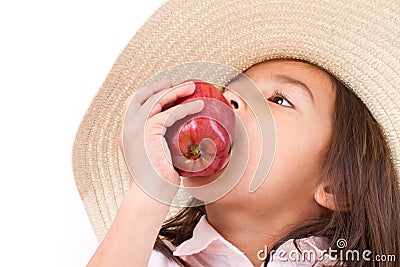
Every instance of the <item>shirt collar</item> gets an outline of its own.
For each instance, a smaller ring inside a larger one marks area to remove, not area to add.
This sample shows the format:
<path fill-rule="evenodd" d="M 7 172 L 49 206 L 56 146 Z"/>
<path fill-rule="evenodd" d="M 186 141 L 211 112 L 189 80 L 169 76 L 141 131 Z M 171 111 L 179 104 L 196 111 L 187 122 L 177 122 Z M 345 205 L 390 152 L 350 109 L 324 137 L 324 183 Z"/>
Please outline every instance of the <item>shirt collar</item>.
<path fill-rule="evenodd" d="M 201 252 L 217 254 L 224 254 L 239 258 L 244 258 L 244 253 L 225 239 L 216 231 L 214 227 L 210 225 L 206 218 L 206 215 L 203 215 L 193 230 L 192 238 L 185 241 L 176 247 L 173 252 L 173 256 L 189 256 Z M 318 256 L 324 255 L 324 250 L 329 246 L 327 238 L 311 236 L 310 237 L 299 239 L 297 244 L 303 249 L 310 249 L 315 251 Z M 289 253 L 293 250 L 297 250 L 293 243 L 293 239 L 288 240 L 277 249 L 277 252 L 283 250 Z M 334 263 L 333 259 L 329 257 L 327 258 L 323 257 L 323 263 L 330 267 Z M 269 266 L 281 266 L 278 259 L 278 262 L 272 262 L 267 265 Z M 295 261 L 293 264 L 297 266 Z M 264 263 L 260 265 L 264 267 Z M 279 265 L 273 265 L 277 263 Z M 321 266 L 320 264 L 315 266 Z"/>
<path fill-rule="evenodd" d="M 205 215 L 203 215 L 195 227 L 193 231 L 193 236 L 189 239 L 178 245 L 172 255 L 179 256 L 192 255 L 198 253 L 202 251 L 206 252 L 225 253 L 230 253 L 234 252 L 238 254 L 243 255 L 244 253 L 222 237 L 208 222 Z"/>

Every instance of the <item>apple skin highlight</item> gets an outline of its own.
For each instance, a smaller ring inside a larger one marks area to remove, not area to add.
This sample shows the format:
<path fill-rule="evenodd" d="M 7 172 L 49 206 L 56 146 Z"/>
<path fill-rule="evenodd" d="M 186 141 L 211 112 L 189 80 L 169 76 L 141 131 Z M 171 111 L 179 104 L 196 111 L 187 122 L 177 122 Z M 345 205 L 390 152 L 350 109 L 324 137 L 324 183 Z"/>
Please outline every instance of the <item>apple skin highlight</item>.
<path fill-rule="evenodd" d="M 168 128 L 165 134 L 165 138 L 169 147 L 173 164 L 175 169 L 181 177 L 194 177 L 209 176 L 219 171 L 225 167 L 229 161 L 233 137 L 235 121 L 235 115 L 233 109 L 228 101 L 216 87 L 209 83 L 199 80 L 187 80 L 195 83 L 195 89 L 194 93 L 186 97 L 180 98 L 163 108 L 164 110 L 173 106 L 200 99 L 204 100 L 204 106 L 203 111 L 175 122 L 174 126 Z"/>

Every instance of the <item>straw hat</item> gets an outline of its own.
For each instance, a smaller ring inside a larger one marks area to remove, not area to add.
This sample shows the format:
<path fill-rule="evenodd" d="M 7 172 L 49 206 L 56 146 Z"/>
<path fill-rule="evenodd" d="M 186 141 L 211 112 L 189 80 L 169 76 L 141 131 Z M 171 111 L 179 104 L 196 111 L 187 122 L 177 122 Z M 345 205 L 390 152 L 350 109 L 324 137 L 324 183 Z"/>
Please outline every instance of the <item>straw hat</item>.
<path fill-rule="evenodd" d="M 147 21 L 131 40 L 120 55 L 107 78 L 90 105 L 79 127 L 73 149 L 73 169 L 78 189 L 98 239 L 102 239 L 110 226 L 130 181 L 128 171 L 118 144 L 118 136 L 121 129 L 120 121 L 125 100 L 152 77 L 164 69 L 188 62 L 213 62 L 227 65 L 242 71 L 261 61 L 274 58 L 291 58 L 302 59 L 322 67 L 342 81 L 360 97 L 383 128 L 392 154 L 392 158 L 398 174 L 400 173 L 400 44 L 400 2 L 396 0 L 375 1 L 355 0 L 261 0 L 255 1 L 223 0 L 188 1 L 172 0 L 164 3 Z M 175 77 L 169 77 L 176 83 L 188 78 L 180 74 L 172 73 Z"/>

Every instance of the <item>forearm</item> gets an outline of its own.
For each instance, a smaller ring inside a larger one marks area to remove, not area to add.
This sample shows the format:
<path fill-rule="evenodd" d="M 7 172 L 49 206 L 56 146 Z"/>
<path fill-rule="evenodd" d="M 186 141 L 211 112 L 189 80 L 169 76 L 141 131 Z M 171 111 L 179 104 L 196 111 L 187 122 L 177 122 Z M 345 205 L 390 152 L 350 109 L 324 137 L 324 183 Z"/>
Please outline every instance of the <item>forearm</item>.
<path fill-rule="evenodd" d="M 121 267 L 128 266 L 147 266 L 153 246 L 160 228 L 168 212 L 169 206 L 159 202 L 150 197 L 134 184 L 127 192 L 110 229 L 88 264 L 89 267 L 112 266 L 117 266 Z"/>

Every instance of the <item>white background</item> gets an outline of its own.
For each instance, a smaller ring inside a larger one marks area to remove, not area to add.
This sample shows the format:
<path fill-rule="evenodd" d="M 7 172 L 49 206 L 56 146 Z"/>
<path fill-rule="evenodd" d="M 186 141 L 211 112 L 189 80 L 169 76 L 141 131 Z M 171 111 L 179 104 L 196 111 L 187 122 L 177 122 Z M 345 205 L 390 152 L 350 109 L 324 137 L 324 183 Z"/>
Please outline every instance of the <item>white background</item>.
<path fill-rule="evenodd" d="M 79 124 L 92 99 L 106 77 L 117 57 L 133 35 L 162 2 L 161 0 L 146 1 L 110 0 L 105 1 L 83 0 L 56 1 L 44 0 L 24 0 L 4 1 L 0 2 L 0 176 L 0 266 L 84 266 L 97 248 L 97 242 L 76 188 L 72 171 L 71 158 L 73 141 Z"/>

